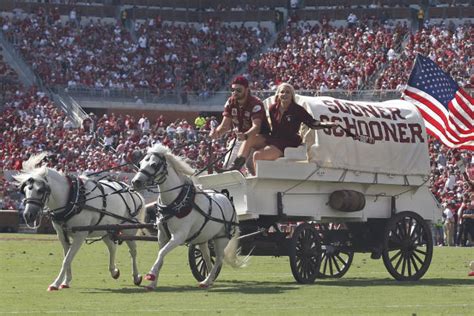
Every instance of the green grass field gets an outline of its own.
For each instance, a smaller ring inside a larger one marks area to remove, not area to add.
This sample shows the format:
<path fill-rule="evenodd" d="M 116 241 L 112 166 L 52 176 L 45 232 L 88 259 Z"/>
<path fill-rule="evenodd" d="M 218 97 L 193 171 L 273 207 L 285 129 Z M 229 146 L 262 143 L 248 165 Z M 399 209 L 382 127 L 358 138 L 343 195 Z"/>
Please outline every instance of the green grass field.
<path fill-rule="evenodd" d="M 294 281 L 287 257 L 253 257 L 248 267 L 235 270 L 229 267 L 224 267 L 214 287 L 208 290 L 199 289 L 187 263 L 187 247 L 180 247 L 166 258 L 156 292 L 148 292 L 132 284 L 130 262 L 126 246 L 119 246 L 117 261 L 121 270 L 120 280 L 111 279 L 107 270 L 108 256 L 105 245 L 101 242 L 83 246 L 73 263 L 73 281 L 70 288 L 54 292 L 46 292 L 47 286 L 57 277 L 62 259 L 62 249 L 54 235 L 0 234 L 0 307 L 0 314 L 17 315 L 71 314 L 78 315 L 133 315 L 156 314 L 203 315 L 215 314 L 248 315 L 287 315 L 291 314 L 306 315 L 388 314 L 411 315 L 472 315 L 474 308 L 474 277 L 467 277 L 469 261 L 474 260 L 474 248 L 436 248 L 430 268 L 424 278 L 417 282 L 400 283 L 392 279 L 384 267 L 382 260 L 371 260 L 369 254 L 356 254 L 350 270 L 342 279 L 318 280 L 312 285 L 299 285 Z M 152 242 L 139 242 L 139 267 L 144 275 L 156 258 L 157 244 Z"/>

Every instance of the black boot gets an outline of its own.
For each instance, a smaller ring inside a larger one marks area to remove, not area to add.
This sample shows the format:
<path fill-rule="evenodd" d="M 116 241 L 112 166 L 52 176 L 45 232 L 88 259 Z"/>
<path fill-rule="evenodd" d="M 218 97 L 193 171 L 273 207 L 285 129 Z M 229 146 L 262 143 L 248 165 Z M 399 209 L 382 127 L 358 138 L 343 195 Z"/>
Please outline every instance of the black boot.
<path fill-rule="evenodd" d="M 233 163 L 229 168 L 216 169 L 217 172 L 220 173 L 228 171 L 236 170 L 240 170 L 244 165 L 246 161 L 246 158 L 240 156 L 236 158 Z"/>

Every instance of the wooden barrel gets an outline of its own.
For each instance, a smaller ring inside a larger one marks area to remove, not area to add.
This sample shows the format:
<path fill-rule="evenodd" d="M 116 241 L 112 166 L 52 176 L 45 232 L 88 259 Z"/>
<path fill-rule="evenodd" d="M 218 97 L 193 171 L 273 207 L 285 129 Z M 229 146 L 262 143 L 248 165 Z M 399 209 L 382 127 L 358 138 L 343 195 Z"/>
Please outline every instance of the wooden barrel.
<path fill-rule="evenodd" d="M 330 195 L 328 205 L 334 209 L 345 212 L 354 212 L 362 210 L 365 206 L 365 202 L 366 203 L 364 194 L 357 191 L 351 190 L 339 190 L 331 193 Z"/>

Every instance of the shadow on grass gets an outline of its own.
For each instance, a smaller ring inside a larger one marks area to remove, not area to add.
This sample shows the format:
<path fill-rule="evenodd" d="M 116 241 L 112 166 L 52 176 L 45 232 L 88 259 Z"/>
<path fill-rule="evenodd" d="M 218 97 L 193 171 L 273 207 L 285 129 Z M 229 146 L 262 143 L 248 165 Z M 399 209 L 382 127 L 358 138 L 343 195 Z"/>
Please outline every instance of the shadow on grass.
<path fill-rule="evenodd" d="M 227 280 L 216 284 L 210 291 L 212 292 L 225 293 L 255 294 L 279 294 L 298 289 L 301 286 L 295 282 L 282 282 L 260 281 L 247 281 Z"/>
<path fill-rule="evenodd" d="M 184 292 L 201 291 L 204 289 L 201 289 L 196 286 L 176 286 L 172 287 L 162 286 L 158 286 L 156 290 L 152 291 L 147 290 L 143 285 L 138 287 L 134 287 L 117 289 L 97 288 L 93 288 L 83 292 L 83 293 L 88 294 L 108 293 L 125 294 L 141 294 L 149 292 Z"/>
<path fill-rule="evenodd" d="M 205 289 L 199 288 L 197 284 L 190 286 L 173 286 L 159 285 L 153 292 L 162 293 L 197 292 L 210 291 L 208 292 L 227 293 L 254 294 L 279 294 L 298 289 L 299 285 L 293 282 L 269 282 L 247 281 L 217 281 L 214 286 L 209 289 Z M 96 288 L 87 290 L 86 294 L 109 293 L 130 294 L 147 292 L 144 286 L 139 287 L 116 289 Z"/>
<path fill-rule="evenodd" d="M 452 279 L 454 278 L 424 278 L 418 281 L 397 281 L 393 279 L 369 279 L 348 278 L 344 279 L 328 279 L 316 281 L 318 285 L 325 286 L 332 286 L 355 287 L 385 286 L 402 287 L 418 287 L 435 286 L 437 287 L 463 285 L 471 285 L 473 284 L 472 280 L 460 278 Z"/>
<path fill-rule="evenodd" d="M 279 294 L 298 289 L 305 286 L 316 286 L 323 287 L 327 286 L 346 287 L 352 288 L 361 287 L 388 286 L 393 287 L 424 287 L 428 286 L 443 287 L 473 285 L 472 280 L 467 279 L 437 278 L 428 278 L 417 281 L 406 282 L 402 282 L 391 279 L 370 279 L 348 278 L 344 279 L 330 279 L 318 280 L 313 284 L 304 285 L 293 282 L 240 281 L 234 280 L 219 281 L 210 289 L 201 289 L 197 285 L 175 286 L 158 285 L 155 291 L 147 291 L 144 286 L 116 289 L 99 288 L 89 289 L 83 293 L 90 294 L 105 293 L 128 294 L 140 294 L 148 292 L 155 293 L 175 293 L 186 292 L 186 293 L 207 291 L 211 292 L 224 293 L 257 294 Z"/>

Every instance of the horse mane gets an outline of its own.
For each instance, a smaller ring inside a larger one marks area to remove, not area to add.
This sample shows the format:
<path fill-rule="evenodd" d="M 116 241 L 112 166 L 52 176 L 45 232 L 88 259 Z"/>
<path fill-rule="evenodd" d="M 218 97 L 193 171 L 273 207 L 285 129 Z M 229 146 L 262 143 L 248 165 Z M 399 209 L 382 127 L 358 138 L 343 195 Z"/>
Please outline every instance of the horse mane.
<path fill-rule="evenodd" d="M 45 178 L 48 173 L 48 169 L 45 164 L 42 164 L 43 159 L 49 154 L 43 151 L 43 153 L 35 154 L 30 157 L 27 161 L 23 162 L 22 166 L 22 170 L 17 174 L 12 176 L 17 183 L 17 184 L 21 184 L 27 180 L 32 177 L 35 178 Z M 39 163 L 42 165 L 38 167 Z"/>
<path fill-rule="evenodd" d="M 174 155 L 169 148 L 161 144 L 155 144 L 153 147 L 149 148 L 147 153 L 151 154 L 155 154 L 164 155 L 167 160 L 173 167 L 177 172 L 186 175 L 190 176 L 195 173 L 194 169 L 180 157 Z"/>

